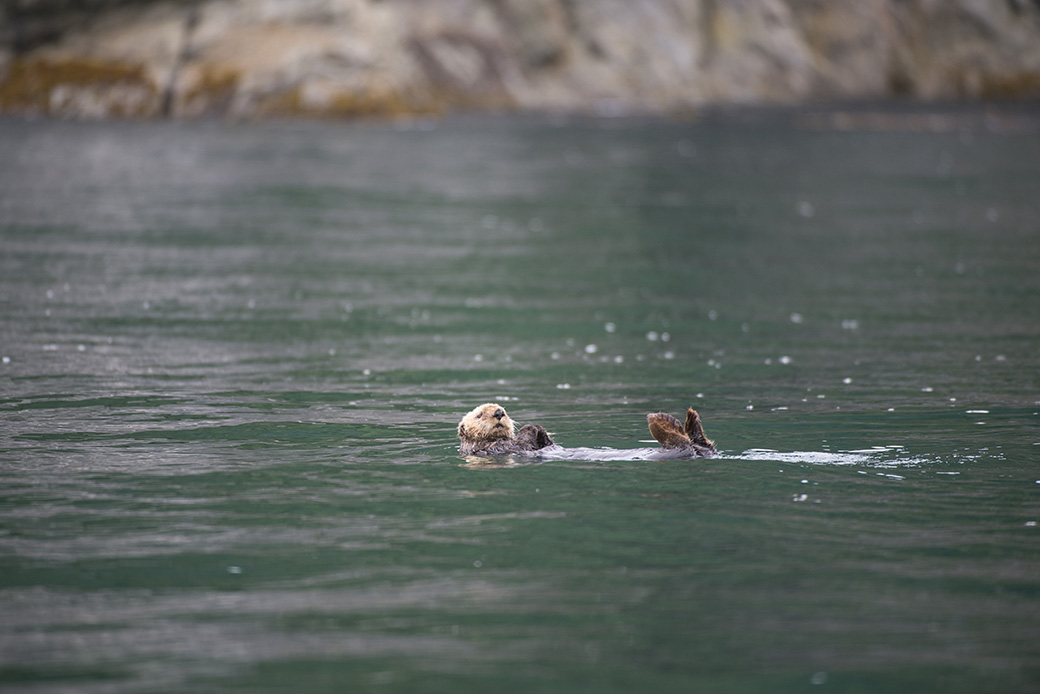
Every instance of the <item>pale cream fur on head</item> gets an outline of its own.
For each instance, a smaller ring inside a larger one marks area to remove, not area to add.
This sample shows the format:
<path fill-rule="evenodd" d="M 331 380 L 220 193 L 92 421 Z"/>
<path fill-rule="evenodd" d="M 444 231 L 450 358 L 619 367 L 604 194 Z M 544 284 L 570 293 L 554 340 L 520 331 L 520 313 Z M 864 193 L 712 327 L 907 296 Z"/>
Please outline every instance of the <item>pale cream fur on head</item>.
<path fill-rule="evenodd" d="M 494 403 L 485 403 L 475 408 L 464 416 L 458 427 L 458 434 L 461 440 L 473 442 L 502 439 L 512 439 L 515 435 L 515 426 L 503 407 Z"/>

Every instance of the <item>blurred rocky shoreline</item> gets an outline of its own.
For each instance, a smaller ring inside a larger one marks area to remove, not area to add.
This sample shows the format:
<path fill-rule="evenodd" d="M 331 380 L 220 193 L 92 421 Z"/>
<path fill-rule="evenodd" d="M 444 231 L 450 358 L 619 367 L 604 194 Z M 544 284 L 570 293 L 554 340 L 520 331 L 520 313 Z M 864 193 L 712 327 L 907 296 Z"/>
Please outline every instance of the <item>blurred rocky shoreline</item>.
<path fill-rule="evenodd" d="M 607 114 L 679 114 L 712 104 L 766 104 L 901 97 L 918 100 L 1034 98 L 1040 96 L 1040 0 L 621 0 L 2 0 L 0 7 L 0 113 L 85 118 L 213 117 L 244 118 L 307 116 L 348 117 L 408 117 L 460 111 L 536 111 Z"/>

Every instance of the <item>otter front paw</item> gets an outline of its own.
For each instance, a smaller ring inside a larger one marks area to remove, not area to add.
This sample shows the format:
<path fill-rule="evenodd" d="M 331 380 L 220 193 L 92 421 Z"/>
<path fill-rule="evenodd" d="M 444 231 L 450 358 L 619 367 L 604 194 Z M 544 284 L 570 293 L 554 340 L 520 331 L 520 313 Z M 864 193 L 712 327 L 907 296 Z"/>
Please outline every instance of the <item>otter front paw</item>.
<path fill-rule="evenodd" d="M 542 426 L 527 424 L 520 428 L 516 436 L 516 443 L 524 450 L 538 450 L 555 444 L 550 435 Z"/>

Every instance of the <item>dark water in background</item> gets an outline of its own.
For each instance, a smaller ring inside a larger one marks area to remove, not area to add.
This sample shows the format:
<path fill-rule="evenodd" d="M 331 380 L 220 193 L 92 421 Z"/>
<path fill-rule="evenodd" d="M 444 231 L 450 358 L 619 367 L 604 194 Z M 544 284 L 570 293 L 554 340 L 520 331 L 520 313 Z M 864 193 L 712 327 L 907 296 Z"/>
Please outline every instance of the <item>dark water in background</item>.
<path fill-rule="evenodd" d="M 414 125 L 81 124 L 0 120 L 0 689 L 6 692 L 241 691 L 765 692 L 798 691 L 1036 692 L 1040 681 L 1040 112 L 994 109 L 734 112 L 692 122 L 465 119 Z M 646 447 L 645 412 L 697 406 L 724 455 L 708 461 L 467 461 L 458 457 L 453 429 L 465 410 L 497 400 L 520 422 L 541 422 L 566 446 Z"/>

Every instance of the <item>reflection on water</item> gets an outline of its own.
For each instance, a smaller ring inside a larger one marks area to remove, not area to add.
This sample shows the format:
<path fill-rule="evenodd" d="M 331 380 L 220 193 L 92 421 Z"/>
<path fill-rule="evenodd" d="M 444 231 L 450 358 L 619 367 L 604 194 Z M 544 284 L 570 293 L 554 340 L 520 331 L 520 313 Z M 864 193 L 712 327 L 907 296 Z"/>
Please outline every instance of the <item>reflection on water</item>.
<path fill-rule="evenodd" d="M 1024 692 L 1038 688 L 1040 363 L 1039 119 L 1031 107 L 928 111 L 905 108 L 710 113 L 700 121 L 460 119 L 430 125 L 0 122 L 0 688 L 16 691 L 467 691 L 801 691 L 814 685 L 851 691 Z M 503 402 L 519 424 L 542 423 L 564 447 L 538 457 L 461 458 L 454 427 L 464 412 L 485 401 Z M 647 411 L 679 412 L 696 407 L 720 456 L 666 461 L 645 431 Z"/>
<path fill-rule="evenodd" d="M 463 466 L 472 469 L 490 469 L 511 468 L 541 463 L 543 459 L 537 456 L 513 455 L 499 455 L 493 456 L 471 455 L 461 456 L 464 461 Z"/>

